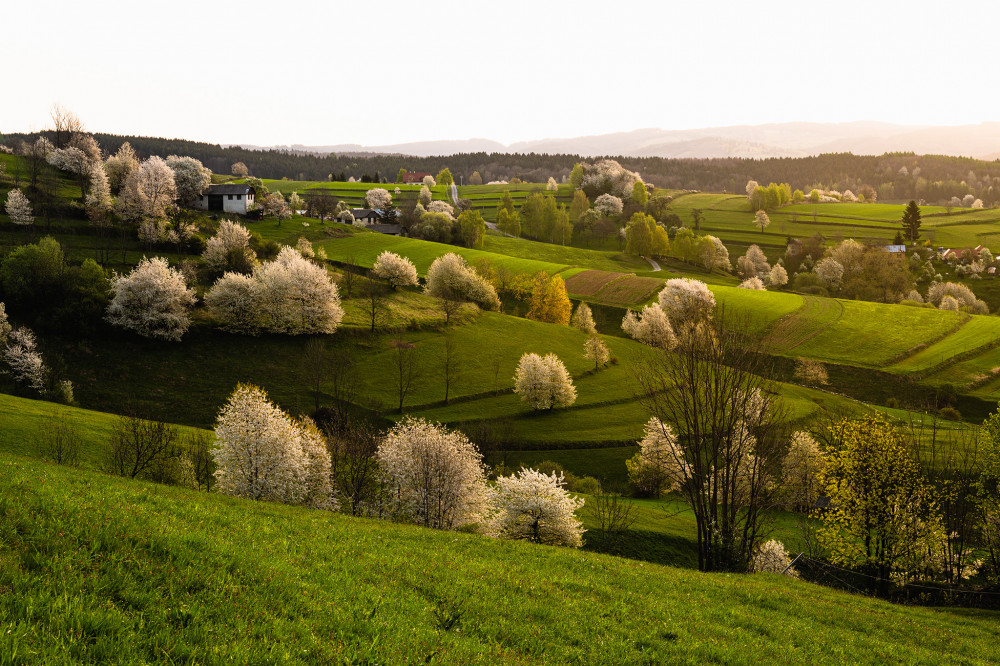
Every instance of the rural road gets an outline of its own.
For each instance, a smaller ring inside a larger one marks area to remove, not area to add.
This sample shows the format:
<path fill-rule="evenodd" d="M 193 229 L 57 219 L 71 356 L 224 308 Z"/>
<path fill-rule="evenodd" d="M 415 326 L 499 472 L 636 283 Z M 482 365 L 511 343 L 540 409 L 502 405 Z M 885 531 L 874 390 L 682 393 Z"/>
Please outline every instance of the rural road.
<path fill-rule="evenodd" d="M 652 267 L 653 272 L 660 271 L 661 269 L 660 265 L 655 261 L 647 257 L 643 257 Z"/>
<path fill-rule="evenodd" d="M 451 196 L 454 204 L 457 208 L 459 197 L 457 188 L 453 182 L 450 187 Z"/>

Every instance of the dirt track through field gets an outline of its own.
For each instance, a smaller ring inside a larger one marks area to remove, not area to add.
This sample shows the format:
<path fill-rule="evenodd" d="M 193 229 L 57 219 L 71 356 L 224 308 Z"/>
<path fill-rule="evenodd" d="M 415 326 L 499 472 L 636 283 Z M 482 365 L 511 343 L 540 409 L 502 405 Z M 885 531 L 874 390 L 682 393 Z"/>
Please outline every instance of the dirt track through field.
<path fill-rule="evenodd" d="M 768 337 L 767 344 L 782 352 L 790 352 L 817 335 L 839 320 L 844 314 L 844 307 L 838 300 L 811 296 L 803 296 L 803 306 L 795 312 L 782 318 L 775 326 Z"/>

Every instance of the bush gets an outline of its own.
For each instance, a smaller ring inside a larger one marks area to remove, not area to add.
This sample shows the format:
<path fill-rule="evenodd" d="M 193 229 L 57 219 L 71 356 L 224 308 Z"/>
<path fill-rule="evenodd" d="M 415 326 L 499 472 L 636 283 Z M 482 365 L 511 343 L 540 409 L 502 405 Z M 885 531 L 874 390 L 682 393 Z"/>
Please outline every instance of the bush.
<path fill-rule="evenodd" d="M 960 421 L 962 417 L 959 411 L 953 407 L 947 406 L 940 410 L 940 415 L 945 419 L 955 421 Z"/>

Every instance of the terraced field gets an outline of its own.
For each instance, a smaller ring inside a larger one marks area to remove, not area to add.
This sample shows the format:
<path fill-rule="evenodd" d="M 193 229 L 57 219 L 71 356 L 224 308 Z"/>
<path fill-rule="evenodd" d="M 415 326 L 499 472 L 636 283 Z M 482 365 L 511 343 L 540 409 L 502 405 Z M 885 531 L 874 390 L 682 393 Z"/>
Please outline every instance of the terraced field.
<path fill-rule="evenodd" d="M 958 356 L 972 354 L 974 358 L 979 354 L 1000 345 L 1000 318 L 985 316 L 967 316 L 959 329 L 938 341 L 930 341 L 926 347 L 915 354 L 893 365 L 890 369 L 897 372 L 912 373 L 925 372 L 951 360 Z"/>

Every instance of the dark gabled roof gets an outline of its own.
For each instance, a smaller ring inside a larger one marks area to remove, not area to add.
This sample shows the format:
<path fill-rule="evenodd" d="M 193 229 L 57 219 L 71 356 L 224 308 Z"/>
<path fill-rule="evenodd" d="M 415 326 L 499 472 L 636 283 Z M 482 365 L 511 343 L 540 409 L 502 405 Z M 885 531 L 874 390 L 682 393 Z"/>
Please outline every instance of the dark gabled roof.
<path fill-rule="evenodd" d="M 382 211 L 375 209 L 351 209 L 351 212 L 355 219 L 362 218 L 375 217 L 382 218 Z"/>
<path fill-rule="evenodd" d="M 221 185 L 210 185 L 205 194 L 221 195 L 240 194 L 248 194 L 253 191 L 249 185 L 241 184 L 223 184 Z"/>
<path fill-rule="evenodd" d="M 397 224 L 373 224 L 366 227 L 370 230 L 379 232 L 384 234 L 399 235 L 401 232 L 401 225 Z"/>

